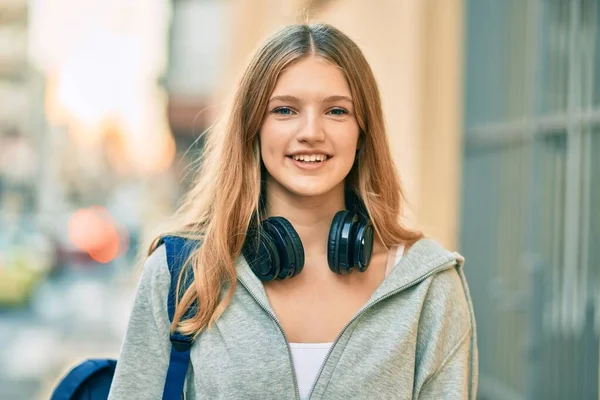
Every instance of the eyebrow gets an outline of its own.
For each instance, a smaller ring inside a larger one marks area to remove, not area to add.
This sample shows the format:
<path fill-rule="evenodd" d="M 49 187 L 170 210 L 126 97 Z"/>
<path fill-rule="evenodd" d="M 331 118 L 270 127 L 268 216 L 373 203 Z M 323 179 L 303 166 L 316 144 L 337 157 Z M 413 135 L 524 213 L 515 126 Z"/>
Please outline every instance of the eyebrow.
<path fill-rule="evenodd" d="M 279 95 L 272 97 L 269 101 L 269 102 L 277 100 L 293 102 L 300 102 L 300 99 L 294 96 L 290 95 Z M 341 95 L 333 95 L 325 98 L 323 101 L 324 102 L 347 101 L 351 103 L 353 102 L 351 98 L 347 96 Z"/>

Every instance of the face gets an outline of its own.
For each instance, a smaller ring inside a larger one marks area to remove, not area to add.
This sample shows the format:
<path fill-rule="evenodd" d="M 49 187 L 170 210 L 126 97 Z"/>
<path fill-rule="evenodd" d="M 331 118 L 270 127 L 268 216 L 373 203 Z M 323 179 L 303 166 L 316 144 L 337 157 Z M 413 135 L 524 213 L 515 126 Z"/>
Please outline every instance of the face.
<path fill-rule="evenodd" d="M 351 169 L 355 159 L 359 135 L 359 129 L 354 112 L 353 101 L 347 81 L 340 70 L 333 64 L 321 58 L 309 57 L 294 63 L 281 74 L 270 97 L 262 126 L 260 130 L 261 156 L 268 173 L 267 182 L 269 186 L 276 185 L 281 189 L 297 196 L 316 196 L 323 195 L 340 186 Z"/>

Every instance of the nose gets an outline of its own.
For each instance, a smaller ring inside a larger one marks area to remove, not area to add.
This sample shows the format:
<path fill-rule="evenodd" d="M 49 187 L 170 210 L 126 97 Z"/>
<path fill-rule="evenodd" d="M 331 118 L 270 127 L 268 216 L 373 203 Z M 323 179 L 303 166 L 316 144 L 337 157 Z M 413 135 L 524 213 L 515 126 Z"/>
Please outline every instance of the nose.
<path fill-rule="evenodd" d="M 308 143 L 316 143 L 321 142 L 325 140 L 325 133 L 322 121 L 319 114 L 314 112 L 307 112 L 297 135 L 297 140 L 301 142 Z"/>

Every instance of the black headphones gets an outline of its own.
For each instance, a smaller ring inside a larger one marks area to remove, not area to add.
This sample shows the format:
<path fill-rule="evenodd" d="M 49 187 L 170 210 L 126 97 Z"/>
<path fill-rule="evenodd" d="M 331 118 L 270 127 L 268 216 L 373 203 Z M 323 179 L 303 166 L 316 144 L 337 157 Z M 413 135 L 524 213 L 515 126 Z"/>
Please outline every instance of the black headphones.
<path fill-rule="evenodd" d="M 241 252 L 255 275 L 262 281 L 291 278 L 297 275 L 302 271 L 304 264 L 304 250 L 301 240 L 290 222 L 283 217 L 275 216 L 266 219 L 260 223 L 260 228 L 250 227 L 247 232 L 246 239 Z M 365 210 L 364 204 L 354 192 L 346 190 L 346 205 L 348 209 L 337 212 L 333 219 L 329 232 L 327 258 L 329 267 L 333 272 L 345 275 L 356 269 L 363 272 L 367 269 L 371 258 L 373 243 L 373 226 Z"/>

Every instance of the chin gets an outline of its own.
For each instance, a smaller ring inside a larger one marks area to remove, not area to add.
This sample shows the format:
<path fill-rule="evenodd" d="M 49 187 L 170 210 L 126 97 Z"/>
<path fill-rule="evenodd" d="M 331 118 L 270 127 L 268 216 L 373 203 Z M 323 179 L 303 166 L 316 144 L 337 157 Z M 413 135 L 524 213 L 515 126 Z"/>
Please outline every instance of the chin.
<path fill-rule="evenodd" d="M 317 197 L 323 195 L 324 195 L 329 191 L 325 190 L 311 189 L 301 188 L 295 189 L 297 188 L 290 188 L 290 192 L 297 196 L 302 197 Z"/>
<path fill-rule="evenodd" d="M 299 182 L 289 185 L 284 185 L 287 190 L 294 194 L 298 196 L 308 197 L 312 197 L 325 195 L 334 189 L 340 184 L 337 182 L 326 182 L 323 180 L 316 182 Z"/>

